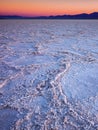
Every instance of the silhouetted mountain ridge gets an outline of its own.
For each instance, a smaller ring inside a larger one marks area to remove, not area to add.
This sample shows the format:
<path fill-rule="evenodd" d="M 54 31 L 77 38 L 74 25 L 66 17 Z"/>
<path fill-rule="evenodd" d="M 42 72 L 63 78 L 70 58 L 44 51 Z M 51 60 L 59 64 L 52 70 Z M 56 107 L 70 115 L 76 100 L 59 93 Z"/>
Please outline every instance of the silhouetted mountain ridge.
<path fill-rule="evenodd" d="M 93 12 L 95 13 L 87 14 L 85 13 L 73 15 L 65 15 L 67 14 L 63 15 L 50 16 L 46 16 L 32 17 L 22 16 L 12 15 L 14 16 L 8 15 L 2 15 L 1 14 L 0 19 L 98 19 L 98 12 Z"/>

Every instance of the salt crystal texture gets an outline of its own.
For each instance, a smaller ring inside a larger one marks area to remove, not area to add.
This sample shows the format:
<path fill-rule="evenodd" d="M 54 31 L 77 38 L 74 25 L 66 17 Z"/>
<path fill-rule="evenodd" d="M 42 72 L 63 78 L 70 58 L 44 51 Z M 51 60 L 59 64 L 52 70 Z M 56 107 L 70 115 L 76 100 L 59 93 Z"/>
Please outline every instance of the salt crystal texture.
<path fill-rule="evenodd" d="M 98 21 L 96 20 L 32 20 L 1 20 L 0 23 L 0 130 L 65 130 L 98 130 Z"/>

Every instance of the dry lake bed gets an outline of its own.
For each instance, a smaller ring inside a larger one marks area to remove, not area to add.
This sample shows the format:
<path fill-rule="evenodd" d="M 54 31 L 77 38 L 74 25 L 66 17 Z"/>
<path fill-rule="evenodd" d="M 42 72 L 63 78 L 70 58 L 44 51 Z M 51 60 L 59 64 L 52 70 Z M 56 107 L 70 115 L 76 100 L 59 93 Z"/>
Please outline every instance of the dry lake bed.
<path fill-rule="evenodd" d="M 0 130 L 98 130 L 98 20 L 0 20 Z"/>

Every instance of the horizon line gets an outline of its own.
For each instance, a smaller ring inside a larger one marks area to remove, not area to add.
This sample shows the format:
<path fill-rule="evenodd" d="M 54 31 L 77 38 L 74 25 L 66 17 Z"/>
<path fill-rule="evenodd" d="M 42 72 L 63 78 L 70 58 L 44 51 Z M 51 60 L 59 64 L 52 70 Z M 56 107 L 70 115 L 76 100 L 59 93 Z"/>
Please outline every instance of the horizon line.
<path fill-rule="evenodd" d="M 40 15 L 36 16 L 26 15 L 12 14 L 0 14 L 0 16 L 13 16 L 26 17 L 33 17 L 31 18 L 36 17 L 49 17 L 54 16 L 52 17 L 59 16 L 67 15 L 71 16 L 78 15 L 85 14 L 89 15 L 94 13 L 98 13 L 98 12 L 94 12 L 88 13 L 83 12 L 83 13 L 70 14 L 65 13 L 67 14 L 63 14 L 51 15 L 53 14 L 49 15 Z"/>
<path fill-rule="evenodd" d="M 58 15 L 52 16 L 54 15 L 46 16 L 27 16 L 13 15 L 0 15 L 0 19 L 98 19 L 98 12 L 94 12 L 89 14 L 85 13 L 78 14 L 72 15 L 68 15 L 66 14 L 62 15 Z"/>

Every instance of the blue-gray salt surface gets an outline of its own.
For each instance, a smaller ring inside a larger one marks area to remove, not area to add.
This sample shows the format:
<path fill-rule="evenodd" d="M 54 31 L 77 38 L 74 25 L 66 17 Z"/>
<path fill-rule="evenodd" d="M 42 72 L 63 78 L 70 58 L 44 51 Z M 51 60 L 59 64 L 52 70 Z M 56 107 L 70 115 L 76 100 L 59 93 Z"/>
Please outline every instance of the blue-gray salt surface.
<path fill-rule="evenodd" d="M 0 23 L 0 130 L 98 130 L 98 21 L 96 20 L 1 20 Z"/>

